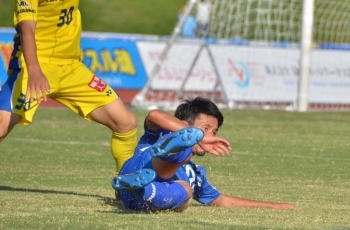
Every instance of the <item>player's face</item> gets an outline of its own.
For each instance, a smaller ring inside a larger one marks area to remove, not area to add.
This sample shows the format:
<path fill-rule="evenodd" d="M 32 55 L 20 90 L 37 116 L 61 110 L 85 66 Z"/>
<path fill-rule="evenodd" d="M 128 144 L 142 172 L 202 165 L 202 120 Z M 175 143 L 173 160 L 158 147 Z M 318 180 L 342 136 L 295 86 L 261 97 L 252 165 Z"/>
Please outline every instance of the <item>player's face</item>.
<path fill-rule="evenodd" d="M 202 129 L 206 137 L 207 136 L 216 136 L 216 135 L 218 131 L 218 122 L 216 118 L 215 117 L 204 114 L 200 114 L 196 120 L 194 122 L 193 126 L 198 128 Z M 194 154 L 198 156 L 202 156 L 205 155 L 205 151 L 198 145 L 194 145 L 192 149 Z"/>
<path fill-rule="evenodd" d="M 196 119 L 194 122 L 193 126 L 198 128 L 202 129 L 205 135 L 208 136 L 216 136 L 216 135 L 218 131 L 218 122 L 216 118 L 212 116 L 211 116 L 201 113 Z"/>

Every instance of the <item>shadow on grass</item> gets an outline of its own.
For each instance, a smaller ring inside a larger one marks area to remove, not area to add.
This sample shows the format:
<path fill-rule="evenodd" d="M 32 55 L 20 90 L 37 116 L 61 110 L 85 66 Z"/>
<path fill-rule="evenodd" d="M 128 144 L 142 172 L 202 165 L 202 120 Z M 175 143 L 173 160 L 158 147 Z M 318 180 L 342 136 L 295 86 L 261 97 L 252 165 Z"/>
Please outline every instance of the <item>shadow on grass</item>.
<path fill-rule="evenodd" d="M 137 214 L 143 213 L 143 214 L 160 212 L 162 211 L 157 211 L 153 212 L 149 211 L 137 211 L 125 209 L 125 208 L 121 200 L 122 199 L 117 199 L 113 197 L 106 197 L 99 195 L 86 194 L 74 192 L 66 191 L 49 190 L 41 189 L 20 188 L 16 187 L 4 186 L 0 185 L 0 191 L 4 191 L 23 192 L 42 193 L 47 194 L 54 194 L 71 195 L 87 197 L 92 197 L 102 201 L 104 204 L 112 207 L 116 209 L 112 211 L 98 211 L 96 212 L 106 213 L 127 214 Z M 168 211 L 163 211 L 166 212 L 170 212 Z"/>
<path fill-rule="evenodd" d="M 0 191 L 4 191 L 25 192 L 39 193 L 50 194 L 54 194 L 71 195 L 98 198 L 96 199 L 101 200 L 105 203 L 103 204 L 118 208 L 118 213 L 130 213 L 126 210 L 125 210 L 121 200 L 109 197 L 105 197 L 100 195 L 85 194 L 81 193 L 66 191 L 49 190 L 41 189 L 20 188 L 17 187 L 3 186 L 0 185 Z"/>

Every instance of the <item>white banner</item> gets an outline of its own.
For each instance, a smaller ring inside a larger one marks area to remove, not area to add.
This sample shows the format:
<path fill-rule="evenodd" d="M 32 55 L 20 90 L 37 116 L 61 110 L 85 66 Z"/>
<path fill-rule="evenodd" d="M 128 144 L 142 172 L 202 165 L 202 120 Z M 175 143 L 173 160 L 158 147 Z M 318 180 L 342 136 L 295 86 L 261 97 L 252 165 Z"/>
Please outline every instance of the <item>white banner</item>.
<path fill-rule="evenodd" d="M 297 102 L 299 71 L 299 52 L 298 48 L 264 47 L 258 47 L 223 45 L 209 45 L 209 49 L 212 55 L 219 74 L 222 89 L 229 100 L 239 101 L 272 102 Z M 171 49 L 159 72 L 152 83 L 152 89 L 179 91 L 182 86 L 185 91 L 197 91 L 212 92 L 217 82 L 217 77 L 207 49 L 202 49 L 198 58 L 188 79 L 184 79 L 200 48 L 200 44 L 192 43 L 175 43 Z M 309 103 L 350 103 L 350 52 L 338 50 L 311 50 L 311 63 L 309 91 Z M 146 71 L 149 76 L 161 53 L 165 46 L 165 42 L 139 41 L 137 46 Z"/>
<path fill-rule="evenodd" d="M 218 70 L 223 88 L 228 99 L 231 100 L 256 101 L 270 101 L 274 102 L 293 101 L 296 99 L 298 72 L 298 59 L 299 51 L 295 49 L 285 50 L 287 49 L 265 48 L 255 48 L 243 46 L 211 45 L 210 49 L 214 57 L 214 60 Z"/>
<path fill-rule="evenodd" d="M 217 78 L 214 72 L 212 63 L 210 61 L 208 52 L 205 48 L 197 60 L 196 64 L 193 68 L 189 77 L 185 82 L 185 78 L 200 48 L 200 44 L 189 43 L 185 44 L 175 43 L 171 48 L 171 49 L 163 63 L 158 73 L 155 77 L 152 83 L 152 89 L 165 90 L 180 90 L 183 85 L 183 90 L 194 91 L 213 91 Z M 148 76 L 150 76 L 152 70 L 158 60 L 161 53 L 165 46 L 165 42 L 156 42 L 138 41 L 137 45 L 139 52 Z"/>
<path fill-rule="evenodd" d="M 314 103 L 350 103 L 350 51 L 332 50 L 313 50 L 311 54 L 310 88 L 309 102 Z"/>
<path fill-rule="evenodd" d="M 215 63 L 218 69 L 223 88 L 229 100 L 257 101 L 264 102 L 292 102 L 296 101 L 298 85 L 299 69 L 299 50 L 291 48 L 266 48 L 258 47 L 211 45 L 210 49 L 214 57 Z M 350 51 L 324 50 L 313 50 L 311 54 L 310 86 L 309 97 L 309 103 L 350 103 Z"/>

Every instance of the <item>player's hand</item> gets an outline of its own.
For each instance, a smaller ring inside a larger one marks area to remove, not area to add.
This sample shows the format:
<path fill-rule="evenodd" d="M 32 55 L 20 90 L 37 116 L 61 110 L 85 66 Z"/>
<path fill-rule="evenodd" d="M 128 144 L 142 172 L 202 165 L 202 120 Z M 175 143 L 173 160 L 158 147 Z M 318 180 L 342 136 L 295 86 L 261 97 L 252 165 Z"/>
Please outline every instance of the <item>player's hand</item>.
<path fill-rule="evenodd" d="M 204 150 L 204 151 L 217 156 L 221 156 L 228 155 L 230 150 L 232 150 L 232 149 L 228 141 L 222 138 L 217 137 L 213 136 L 205 136 L 202 141 L 197 144 Z"/>
<path fill-rule="evenodd" d="M 299 210 L 299 208 L 288 203 L 277 203 L 279 204 L 274 204 L 272 208 L 280 210 Z"/>
<path fill-rule="evenodd" d="M 50 86 L 48 81 L 46 77 L 39 68 L 38 70 L 32 71 L 29 73 L 28 84 L 27 92 L 26 93 L 26 98 L 32 103 L 36 99 L 39 105 L 41 102 L 41 96 L 45 102 L 46 100 L 47 102 L 47 98 L 46 94 L 50 92 Z"/>

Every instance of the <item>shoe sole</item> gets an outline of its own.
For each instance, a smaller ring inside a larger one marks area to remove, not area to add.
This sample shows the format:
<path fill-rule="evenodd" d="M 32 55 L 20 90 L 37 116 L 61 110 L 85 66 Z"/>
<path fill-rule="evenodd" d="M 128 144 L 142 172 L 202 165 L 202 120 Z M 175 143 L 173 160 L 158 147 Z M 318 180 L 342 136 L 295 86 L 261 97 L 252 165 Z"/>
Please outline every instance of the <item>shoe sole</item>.
<path fill-rule="evenodd" d="M 192 128 L 185 128 L 177 131 L 164 140 L 159 141 L 154 144 L 151 148 L 150 153 L 152 157 L 157 158 L 163 157 L 168 155 L 177 153 L 187 148 L 191 147 L 199 142 L 204 138 L 204 134 L 202 130 L 198 128 L 194 128 L 190 127 Z"/>
<path fill-rule="evenodd" d="M 155 179 L 156 175 L 155 171 L 151 169 L 141 169 L 132 174 L 120 175 L 112 180 L 112 186 L 115 190 L 122 191 L 131 191 L 140 189 L 144 187 L 150 183 Z"/>

